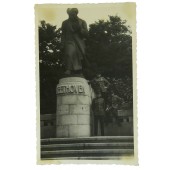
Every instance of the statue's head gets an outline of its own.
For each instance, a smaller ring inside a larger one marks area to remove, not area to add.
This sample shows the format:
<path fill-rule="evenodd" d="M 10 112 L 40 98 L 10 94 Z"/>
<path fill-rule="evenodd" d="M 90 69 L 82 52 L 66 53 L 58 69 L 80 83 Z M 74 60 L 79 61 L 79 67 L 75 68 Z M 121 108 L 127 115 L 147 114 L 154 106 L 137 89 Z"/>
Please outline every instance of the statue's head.
<path fill-rule="evenodd" d="M 68 16 L 69 14 L 69 18 L 73 19 L 77 18 L 78 10 L 77 8 L 68 8 L 67 11 Z"/>

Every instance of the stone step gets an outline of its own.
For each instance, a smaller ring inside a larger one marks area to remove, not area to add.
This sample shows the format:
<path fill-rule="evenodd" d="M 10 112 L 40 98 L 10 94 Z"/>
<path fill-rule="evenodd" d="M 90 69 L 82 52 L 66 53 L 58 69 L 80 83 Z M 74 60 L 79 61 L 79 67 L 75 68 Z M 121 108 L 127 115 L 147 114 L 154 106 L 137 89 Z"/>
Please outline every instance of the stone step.
<path fill-rule="evenodd" d="M 47 151 L 64 150 L 75 150 L 92 149 L 133 149 L 134 146 L 132 142 L 122 142 L 118 143 L 80 143 L 64 144 L 55 144 L 45 145 L 41 145 L 41 151 Z"/>
<path fill-rule="evenodd" d="M 84 137 L 68 138 L 55 138 L 41 139 L 41 145 L 50 144 L 65 144 L 69 143 L 67 144 L 74 143 L 105 143 L 122 142 L 133 142 L 133 136 L 97 136 L 95 137 Z"/>
<path fill-rule="evenodd" d="M 122 159 L 122 156 L 85 156 L 87 157 L 83 156 L 81 157 L 60 157 L 46 158 L 41 158 L 41 160 L 118 160 Z M 131 156 L 123 156 L 123 159 L 128 159 L 129 161 L 131 157 L 133 160 L 134 156 L 133 155 Z"/>
<path fill-rule="evenodd" d="M 133 155 L 134 153 L 133 149 L 87 149 L 85 150 L 68 150 L 52 151 L 41 151 L 41 158 L 47 158 L 64 157 L 84 157 L 91 156 L 89 157 L 100 156 L 126 156 Z"/>

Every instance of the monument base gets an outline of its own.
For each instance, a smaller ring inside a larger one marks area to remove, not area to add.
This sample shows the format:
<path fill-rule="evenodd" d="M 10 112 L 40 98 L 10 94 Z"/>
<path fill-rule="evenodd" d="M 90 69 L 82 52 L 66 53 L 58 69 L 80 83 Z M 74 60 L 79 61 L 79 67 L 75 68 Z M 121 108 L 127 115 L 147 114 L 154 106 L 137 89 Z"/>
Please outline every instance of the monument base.
<path fill-rule="evenodd" d="M 60 79 L 59 83 L 57 86 L 57 105 L 56 126 L 56 136 L 59 137 L 89 137 L 90 135 L 90 107 L 92 100 L 92 90 L 88 83 L 86 79 L 78 77 L 66 77 L 68 78 L 64 78 Z"/>

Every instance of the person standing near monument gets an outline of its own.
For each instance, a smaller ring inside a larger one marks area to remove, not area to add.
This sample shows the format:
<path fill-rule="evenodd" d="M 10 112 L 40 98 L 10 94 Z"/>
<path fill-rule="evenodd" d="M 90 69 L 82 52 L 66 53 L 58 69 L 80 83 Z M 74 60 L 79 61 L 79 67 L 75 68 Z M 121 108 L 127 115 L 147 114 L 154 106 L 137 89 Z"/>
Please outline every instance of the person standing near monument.
<path fill-rule="evenodd" d="M 101 132 L 101 136 L 104 136 L 104 124 L 105 108 L 105 101 L 103 97 L 102 98 L 101 93 L 97 93 L 96 96 L 96 98 L 94 98 L 92 104 L 92 108 L 94 115 L 94 135 L 97 136 L 98 134 L 98 124 L 99 122 Z"/>
<path fill-rule="evenodd" d="M 66 70 L 64 74 L 69 75 L 73 72 L 80 71 L 82 71 L 82 61 L 85 60 L 85 43 L 84 41 L 88 34 L 88 31 L 86 22 L 78 17 L 78 9 L 76 8 L 68 8 L 67 11 L 69 18 L 62 23 L 62 33 L 61 42 L 64 49 L 64 61 Z"/>
<path fill-rule="evenodd" d="M 107 104 L 107 95 L 108 89 L 111 84 L 107 79 L 102 76 L 100 76 L 102 75 L 98 73 L 97 75 L 96 73 L 96 76 L 91 82 L 96 93 L 101 93 L 101 94 Z"/>

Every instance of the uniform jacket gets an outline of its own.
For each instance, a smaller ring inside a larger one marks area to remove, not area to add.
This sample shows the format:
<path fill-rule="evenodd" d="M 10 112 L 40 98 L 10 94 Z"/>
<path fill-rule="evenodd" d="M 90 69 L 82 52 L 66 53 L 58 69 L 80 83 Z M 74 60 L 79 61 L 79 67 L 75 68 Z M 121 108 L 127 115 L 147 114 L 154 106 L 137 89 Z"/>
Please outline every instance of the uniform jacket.
<path fill-rule="evenodd" d="M 92 110 L 93 108 L 94 115 L 105 115 L 105 102 L 103 98 L 101 97 L 99 98 L 97 98 L 93 99 L 92 106 Z"/>

